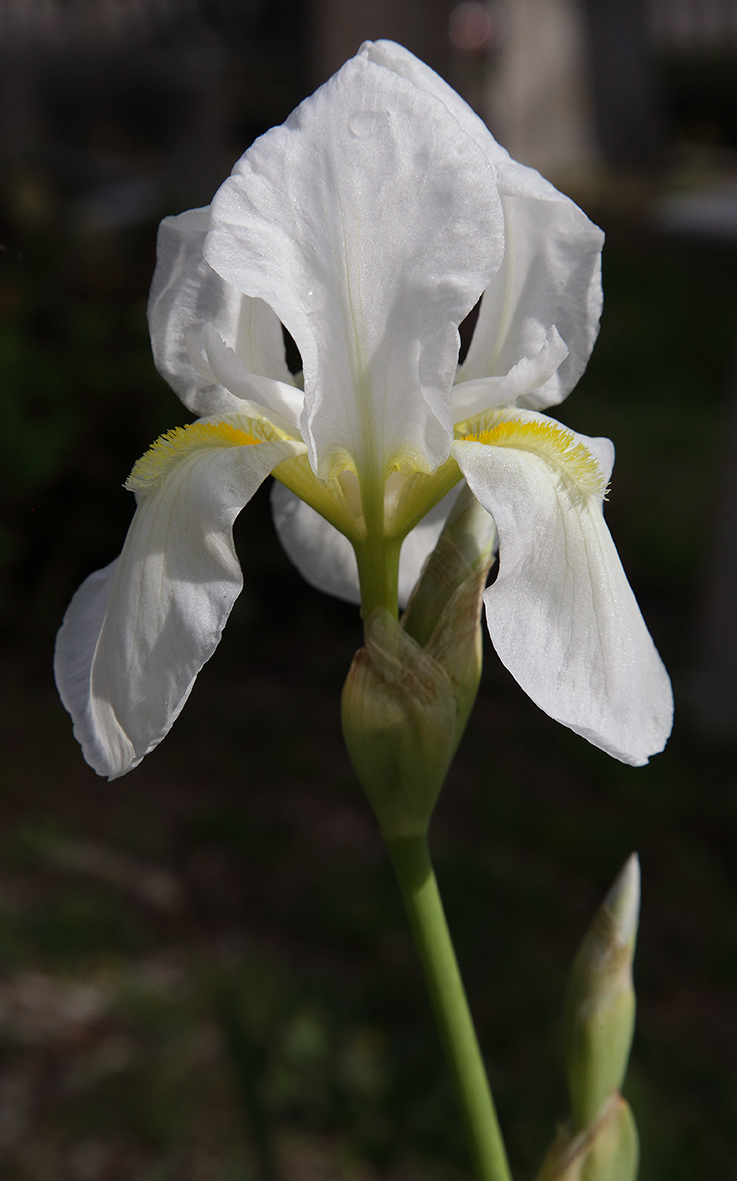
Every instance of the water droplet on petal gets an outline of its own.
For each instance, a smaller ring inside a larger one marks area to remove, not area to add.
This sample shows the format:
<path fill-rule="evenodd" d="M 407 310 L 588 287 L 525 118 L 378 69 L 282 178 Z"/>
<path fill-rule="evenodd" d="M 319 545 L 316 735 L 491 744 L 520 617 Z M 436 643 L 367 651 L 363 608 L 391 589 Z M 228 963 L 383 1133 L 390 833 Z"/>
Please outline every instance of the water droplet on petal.
<path fill-rule="evenodd" d="M 348 122 L 350 132 L 358 138 L 366 138 L 379 135 L 389 128 L 389 111 L 362 110 L 351 115 Z"/>
<path fill-rule="evenodd" d="M 319 311 L 324 307 L 326 300 L 325 291 L 321 288 L 316 288 L 306 291 L 304 300 L 306 311 L 311 312 Z"/>

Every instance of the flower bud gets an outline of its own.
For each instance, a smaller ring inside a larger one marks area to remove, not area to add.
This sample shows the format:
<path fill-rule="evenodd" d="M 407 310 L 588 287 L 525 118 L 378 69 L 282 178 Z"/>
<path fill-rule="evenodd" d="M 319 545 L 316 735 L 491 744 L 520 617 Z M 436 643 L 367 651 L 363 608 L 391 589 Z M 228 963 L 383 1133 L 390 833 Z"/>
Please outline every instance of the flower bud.
<path fill-rule="evenodd" d="M 561 1126 L 535 1181 L 636 1181 L 639 1160 L 639 1143 L 635 1124 L 629 1105 L 617 1092 L 603 1107 L 594 1123 L 574 1136 L 567 1125 Z"/>
<path fill-rule="evenodd" d="M 456 723 L 454 751 L 461 738 L 477 693 L 482 667 L 482 636 L 480 622 L 482 599 L 488 573 L 494 558 L 495 527 L 492 519 L 466 486 L 459 494 L 435 548 L 428 558 L 402 620 L 402 626 L 445 670 L 450 678 L 456 702 Z"/>
<path fill-rule="evenodd" d="M 456 705 L 451 680 L 441 665 L 418 644 L 384 608 L 376 608 L 364 623 L 365 644 L 354 657 L 343 691 L 341 708 L 344 738 L 356 773 L 373 806 L 386 839 L 424 834 L 455 749 Z"/>
<path fill-rule="evenodd" d="M 493 558 L 494 524 L 467 488 L 460 492 L 435 548 L 429 557 L 400 624 L 382 607 L 371 612 L 364 624 L 365 645 L 355 656 L 342 694 L 342 717 L 344 737 L 354 768 L 372 803 L 386 839 L 424 835 L 450 763 L 461 736 L 476 695 L 481 671 L 481 633 L 479 620 L 486 577 Z"/>
<path fill-rule="evenodd" d="M 466 486 L 461 490 L 448 517 L 434 550 L 430 554 L 414 589 L 402 621 L 404 628 L 423 647 L 427 647 L 435 629 L 454 594 L 471 574 L 483 573 L 482 589 L 493 559 L 493 550 L 496 533 L 493 521 Z"/>
<path fill-rule="evenodd" d="M 595 1122 L 605 1103 L 619 1091 L 626 1072 L 634 1027 L 635 998 L 632 980 L 632 966 L 639 914 L 640 876 L 638 858 L 634 853 L 626 863 L 589 928 L 574 963 L 569 983 L 566 1006 L 566 1062 L 574 1132 L 581 1132 Z"/>

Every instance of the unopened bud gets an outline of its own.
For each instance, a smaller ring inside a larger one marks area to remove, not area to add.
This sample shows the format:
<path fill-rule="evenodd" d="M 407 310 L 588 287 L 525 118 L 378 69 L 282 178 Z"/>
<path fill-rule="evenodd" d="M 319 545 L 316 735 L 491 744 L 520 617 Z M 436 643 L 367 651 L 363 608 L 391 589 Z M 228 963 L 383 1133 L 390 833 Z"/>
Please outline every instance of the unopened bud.
<path fill-rule="evenodd" d="M 595 1122 L 574 1136 L 568 1126 L 561 1126 L 535 1181 L 636 1181 L 639 1161 L 639 1145 L 636 1127 L 629 1105 L 619 1094 L 614 1094 L 602 1109 Z"/>
<path fill-rule="evenodd" d="M 455 749 L 456 705 L 450 678 L 441 665 L 416 642 L 384 608 L 376 608 L 364 623 L 365 644 L 354 657 L 342 694 L 342 723 L 346 745 L 356 773 L 373 806 L 385 838 L 424 835 Z"/>
<path fill-rule="evenodd" d="M 456 499 L 435 547 L 428 558 L 413 592 L 402 620 L 404 628 L 423 647 L 427 647 L 435 629 L 451 598 L 472 573 L 483 571 L 484 583 L 493 559 L 495 528 L 492 519 L 466 486 Z"/>
<path fill-rule="evenodd" d="M 343 732 L 351 760 L 387 839 L 425 834 L 435 804 L 476 695 L 481 671 L 481 640 L 480 619 L 483 589 L 493 557 L 494 523 L 467 488 L 463 489 L 423 570 L 400 624 L 384 608 L 376 608 L 364 622 L 364 647 L 356 653 L 343 690 L 342 703 Z"/>
<path fill-rule="evenodd" d="M 476 696 L 482 668 L 482 637 L 480 621 L 483 594 L 489 570 L 494 559 L 495 526 L 491 517 L 481 506 L 467 487 L 458 496 L 435 548 L 429 556 L 402 620 L 402 626 L 445 670 L 450 678 L 456 702 L 456 726 L 454 748 L 458 745 Z"/>
<path fill-rule="evenodd" d="M 572 969 L 566 1003 L 566 1062 L 574 1132 L 581 1132 L 594 1123 L 603 1107 L 619 1090 L 625 1077 L 634 1027 L 635 999 L 632 978 L 632 967 L 639 915 L 640 875 L 637 856 L 632 854 L 604 901 L 583 941 Z"/>

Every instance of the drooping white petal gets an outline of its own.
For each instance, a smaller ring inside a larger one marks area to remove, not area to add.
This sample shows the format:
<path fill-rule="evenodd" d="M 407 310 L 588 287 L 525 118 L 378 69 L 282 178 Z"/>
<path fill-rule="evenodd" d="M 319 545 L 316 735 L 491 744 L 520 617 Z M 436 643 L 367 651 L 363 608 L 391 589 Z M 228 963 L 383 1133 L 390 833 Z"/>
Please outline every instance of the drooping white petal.
<path fill-rule="evenodd" d="M 243 580 L 232 540 L 232 522 L 274 466 L 295 454 L 304 452 L 303 444 L 271 441 L 245 446 L 204 446 L 172 463 L 159 485 L 142 494 L 120 558 L 85 581 L 73 598 L 57 638 L 54 674 L 63 703 L 73 717 L 75 733 L 87 761 L 97 772 L 114 779 L 132 769 L 165 736 L 186 701 L 198 672 L 213 653 Z"/>
<path fill-rule="evenodd" d="M 205 261 L 202 250 L 209 223 L 210 207 L 191 210 L 174 217 L 166 217 L 160 225 L 157 242 L 157 263 L 150 292 L 148 315 L 154 358 L 157 368 L 190 410 L 199 415 L 242 411 L 238 401 L 218 379 L 198 365 L 190 350 L 190 342 L 205 325 L 211 324 L 229 346 L 235 350 L 245 370 L 288 383 L 292 381 L 285 360 L 282 328 L 277 316 L 263 301 L 247 298 L 216 274 Z"/>
<path fill-rule="evenodd" d="M 312 586 L 339 599 L 356 604 L 361 602 L 357 564 L 353 547 L 348 539 L 315 510 L 277 480 L 272 483 L 271 496 L 272 513 L 279 540 L 291 561 L 305 580 Z"/>
<path fill-rule="evenodd" d="M 386 40 L 362 45 L 360 54 L 409 79 L 419 88 L 435 95 L 447 107 L 464 131 L 475 140 L 494 167 L 504 210 L 505 260 L 486 291 L 469 351 L 459 377 L 464 381 L 505 375 L 523 358 L 535 356 L 551 328 L 555 327 L 570 351 L 567 358 L 544 385 L 519 403 L 539 410 L 564 399 L 583 373 L 597 335 L 602 303 L 600 265 L 603 234 L 570 199 L 559 192 L 535 170 L 512 160 L 469 106 L 437 74 L 402 47 Z"/>
<path fill-rule="evenodd" d="M 394 461 L 429 471 L 447 457 L 451 434 L 449 395 L 458 354 L 457 326 L 500 266 L 503 247 L 500 204 L 490 162 L 440 101 L 397 73 L 356 57 L 295 111 L 286 124 L 267 133 L 250 148 L 215 197 L 205 252 L 208 262 L 239 291 L 263 298 L 276 312 L 297 342 L 305 370 L 305 409 L 302 428 L 314 470 L 324 479 L 351 459 L 359 471 L 382 477 Z"/>
<path fill-rule="evenodd" d="M 672 698 L 669 679 L 645 625 L 602 515 L 600 497 L 585 494 L 547 459 L 530 451 L 475 442 L 456 442 L 452 450 L 474 494 L 494 518 L 499 535 L 499 573 L 496 581 L 485 593 L 488 627 L 499 657 L 529 696 L 549 715 L 624 762 L 639 766 L 663 747 L 672 727 Z M 599 442 L 576 436 L 604 461 L 611 452 Z"/>
<path fill-rule="evenodd" d="M 456 423 L 489 409 L 512 404 L 525 395 L 534 397 L 556 372 L 568 355 L 568 349 L 556 329 L 551 327 L 540 349 L 533 357 L 522 357 L 504 377 L 490 377 L 461 382 L 452 388 L 452 414 Z"/>
<path fill-rule="evenodd" d="M 348 602 L 360 604 L 361 599 L 357 564 L 352 544 L 323 517 L 275 479 L 271 495 L 273 517 L 280 541 L 290 559 L 308 583 L 320 590 Z M 406 606 L 426 559 L 436 543 L 461 486 L 457 485 L 433 508 L 405 538 L 400 555 L 398 585 L 398 599 L 400 607 Z"/>

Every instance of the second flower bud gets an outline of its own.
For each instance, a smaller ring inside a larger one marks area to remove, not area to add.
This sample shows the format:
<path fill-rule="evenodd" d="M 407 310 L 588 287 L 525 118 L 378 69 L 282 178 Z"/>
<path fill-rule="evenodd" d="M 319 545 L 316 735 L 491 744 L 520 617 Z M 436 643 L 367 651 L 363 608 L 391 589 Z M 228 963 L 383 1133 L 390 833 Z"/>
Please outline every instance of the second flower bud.
<path fill-rule="evenodd" d="M 424 834 L 477 692 L 481 669 L 480 615 L 484 586 L 493 558 L 494 530 L 492 520 L 467 489 L 461 491 L 435 549 L 430 555 L 401 623 L 383 608 L 375 608 L 364 622 L 365 645 L 356 653 L 343 690 L 342 717 L 344 737 L 354 767 L 387 839 Z"/>

